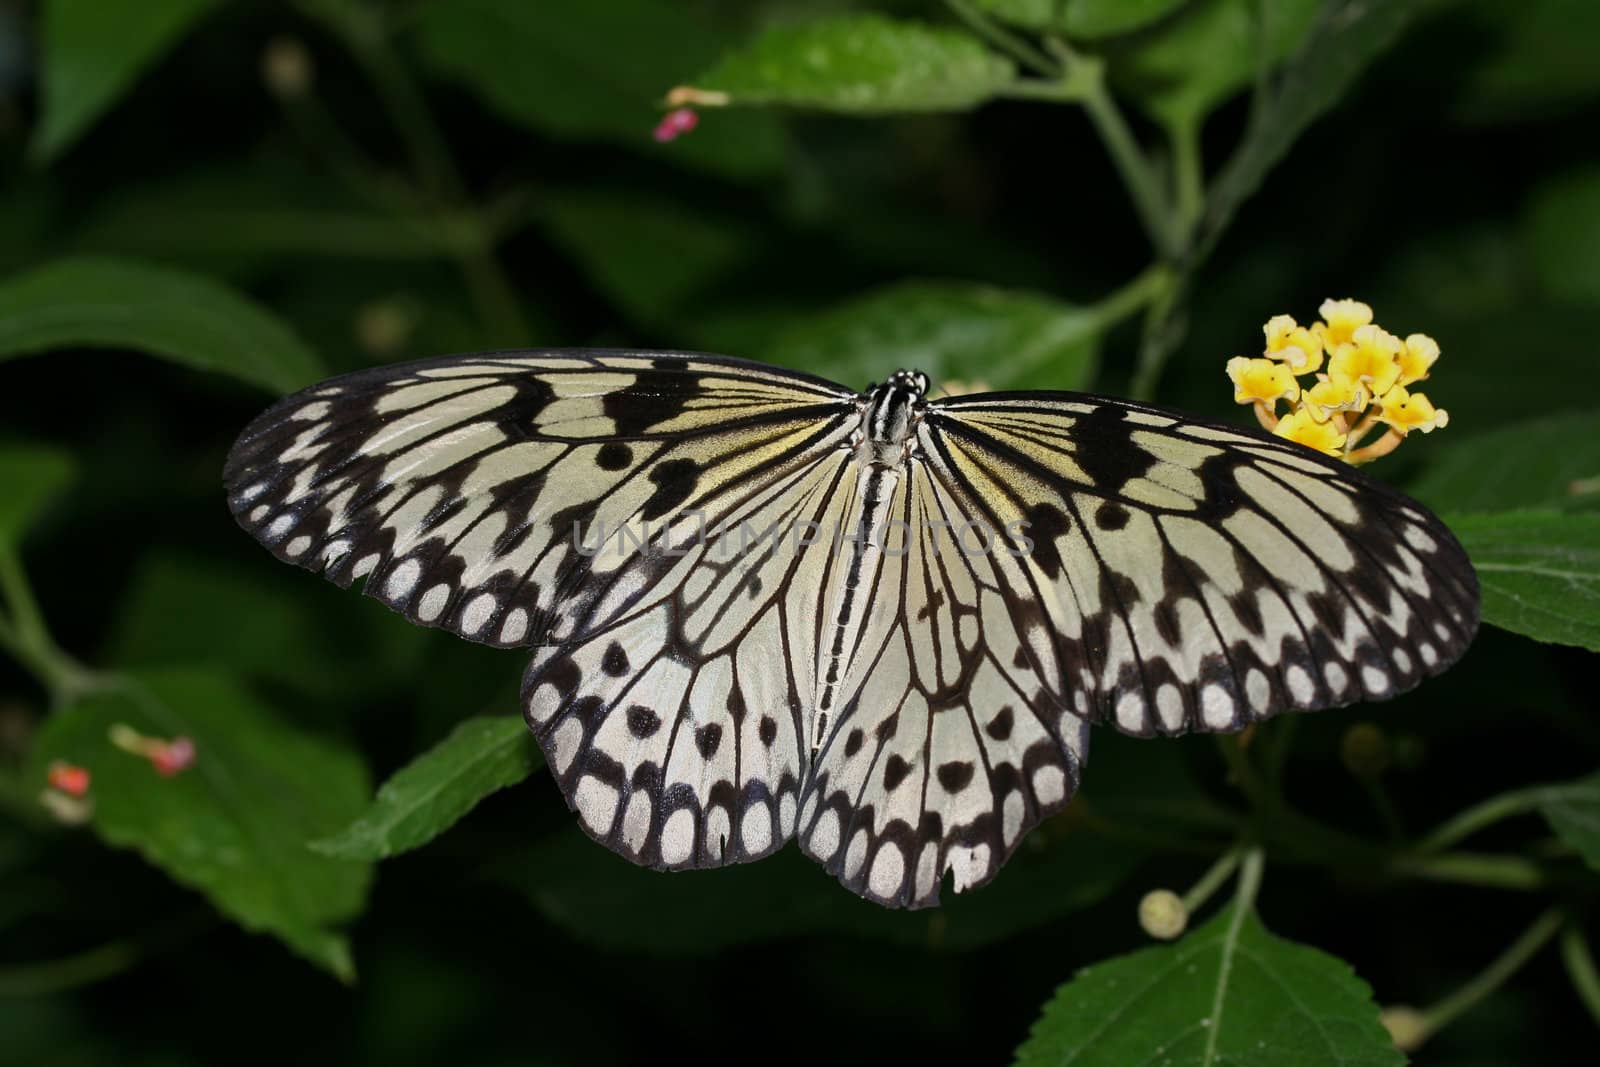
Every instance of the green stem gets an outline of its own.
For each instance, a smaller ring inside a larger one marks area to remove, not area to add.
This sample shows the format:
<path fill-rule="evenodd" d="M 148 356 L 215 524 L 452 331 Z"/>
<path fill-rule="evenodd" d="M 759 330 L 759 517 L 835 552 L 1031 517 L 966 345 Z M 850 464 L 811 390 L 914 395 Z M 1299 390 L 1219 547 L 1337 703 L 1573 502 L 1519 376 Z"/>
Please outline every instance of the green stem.
<path fill-rule="evenodd" d="M 62 992 L 98 982 L 127 970 L 137 962 L 141 956 L 140 947 L 134 940 L 118 940 L 81 953 L 55 960 L 0 969 L 0 997 L 26 997 Z"/>
<path fill-rule="evenodd" d="M 1167 131 L 1172 152 L 1174 172 L 1174 212 L 1179 248 L 1186 248 L 1203 212 L 1204 198 L 1204 174 L 1201 154 L 1200 125 L 1199 121 L 1188 121 L 1168 126 Z"/>
<path fill-rule="evenodd" d="M 99 685 L 99 679 L 58 647 L 49 632 L 18 556 L 13 548 L 0 545 L 0 594 L 4 600 L 6 611 L 0 618 L 0 646 L 34 674 L 49 693 L 54 706 L 64 706 Z"/>
<path fill-rule="evenodd" d="M 1564 920 L 1560 910 L 1552 908 L 1543 913 L 1497 958 L 1478 975 L 1453 993 L 1421 1013 L 1419 1044 L 1470 1010 L 1494 992 L 1512 975 L 1529 961 L 1561 929 Z"/>
<path fill-rule="evenodd" d="M 1276 793 L 1281 794 L 1284 770 L 1286 765 L 1293 737 L 1300 720 L 1296 714 L 1277 718 L 1263 728 L 1267 735 L 1265 749 L 1265 773 L 1269 787 Z"/>
<path fill-rule="evenodd" d="M 1016 58 L 1019 62 L 1040 74 L 1047 76 L 1060 75 L 1060 67 L 1051 61 L 1043 52 L 1022 38 L 992 21 L 964 0 L 946 0 L 946 5 L 973 30 L 996 47 Z"/>
<path fill-rule="evenodd" d="M 1156 171 L 1141 148 L 1106 86 L 1104 61 L 1097 57 L 1080 54 L 1059 38 L 1051 38 L 1048 45 L 1061 62 L 1064 73 L 1060 82 L 1059 99 L 1074 100 L 1082 105 L 1106 148 L 1132 200 L 1136 213 L 1152 244 L 1164 260 L 1171 262 L 1177 259 L 1180 251 L 1174 239 L 1173 210 Z"/>
<path fill-rule="evenodd" d="M 394 52 L 383 14 L 364 5 L 340 5 L 316 10 L 332 25 L 367 73 L 426 186 L 452 203 L 465 201 L 464 185 L 447 142 L 432 116 L 422 92 Z"/>
<path fill-rule="evenodd" d="M 1595 1022 L 1600 1026 L 1600 975 L 1597 971 L 1594 959 L 1584 938 L 1581 926 L 1575 921 L 1569 920 L 1562 932 L 1560 947 L 1561 956 L 1575 991 Z"/>
<path fill-rule="evenodd" d="M 1497 822 L 1536 810 L 1545 793 L 1542 787 L 1511 791 L 1486 800 L 1452 817 L 1419 842 L 1416 851 L 1422 855 L 1439 852 Z"/>
<path fill-rule="evenodd" d="M 1363 776 L 1359 780 L 1379 818 L 1389 842 L 1398 846 L 1405 838 L 1405 830 L 1397 810 L 1381 780 L 1376 778 Z"/>
<path fill-rule="evenodd" d="M 63 992 L 98 982 L 130 969 L 143 958 L 192 938 L 215 924 L 215 918 L 208 914 L 197 914 L 168 921 L 143 934 L 114 941 L 83 952 L 58 959 L 0 969 L 0 997 L 27 997 Z"/>
<path fill-rule="evenodd" d="M 1140 400 L 1152 399 L 1166 362 L 1181 338 L 1180 320 L 1177 312 L 1182 299 L 1185 282 L 1182 275 L 1174 274 L 1172 283 L 1146 310 L 1145 322 L 1130 389 L 1132 396 Z"/>
<path fill-rule="evenodd" d="M 1478 853 L 1447 853 L 1439 855 L 1397 857 L 1390 866 L 1393 873 L 1428 880 L 1516 890 L 1533 890 L 1543 888 L 1549 884 L 1550 878 L 1540 866 L 1521 857 Z"/>
<path fill-rule="evenodd" d="M 1217 1062 L 1217 1043 L 1222 1027 L 1233 960 L 1245 919 L 1253 908 L 1262 880 L 1264 864 L 1263 851 L 1258 847 L 1252 847 L 1245 852 L 1234 899 L 1233 910 L 1223 942 L 1216 987 L 1210 1013 L 1205 1047 L 1200 1062 L 1207 1064 Z"/>
<path fill-rule="evenodd" d="M 1157 263 L 1147 268 L 1134 278 L 1090 307 L 1096 332 L 1104 332 L 1158 299 L 1171 283 L 1171 270 L 1164 264 Z"/>
<path fill-rule="evenodd" d="M 1221 856 L 1181 898 L 1186 912 L 1192 916 L 1217 891 L 1238 868 L 1246 851 L 1242 846 L 1236 846 Z"/>

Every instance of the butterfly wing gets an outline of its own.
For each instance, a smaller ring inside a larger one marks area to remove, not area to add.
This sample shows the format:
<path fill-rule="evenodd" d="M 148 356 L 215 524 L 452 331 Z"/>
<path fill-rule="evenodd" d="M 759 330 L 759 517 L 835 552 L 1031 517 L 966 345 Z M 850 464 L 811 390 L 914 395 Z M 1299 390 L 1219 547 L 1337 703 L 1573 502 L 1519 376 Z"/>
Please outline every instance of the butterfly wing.
<path fill-rule="evenodd" d="M 618 610 L 601 612 L 579 638 L 539 650 L 523 681 L 524 713 L 546 752 L 552 769 L 588 834 L 635 862 L 662 870 L 704 867 L 759 858 L 784 845 L 794 834 L 799 798 L 811 764 L 809 710 L 814 684 L 813 632 L 821 601 L 830 540 L 803 543 L 793 532 L 803 528 L 834 529 L 846 521 L 851 453 L 834 449 L 725 507 L 711 506 L 702 525 L 680 545 L 679 570 Z"/>
<path fill-rule="evenodd" d="M 661 522 L 686 509 L 751 490 L 810 460 L 851 409 L 854 394 L 819 379 L 719 357 L 594 351 L 489 353 L 404 364 L 333 378 L 282 400 L 254 421 L 238 439 L 224 467 L 229 503 L 238 523 L 282 559 L 322 573 L 343 586 L 365 577 L 364 591 L 415 621 L 497 646 L 525 645 L 573 635 L 621 584 L 643 585 L 662 568 L 660 560 L 618 553 L 587 555 L 580 549 L 619 524 Z"/>
<path fill-rule="evenodd" d="M 1135 735 L 1234 730 L 1284 710 L 1308 710 L 1394 696 L 1454 663 L 1470 642 L 1478 622 L 1478 585 L 1470 563 L 1451 533 L 1421 505 L 1360 475 L 1348 465 L 1268 434 L 1198 421 L 1162 409 L 1096 397 L 1043 393 L 960 397 L 930 405 L 919 436 L 925 459 L 938 478 L 998 527 L 1024 520 L 1032 547 L 1004 591 L 1031 661 L 1061 705 Z"/>
<path fill-rule="evenodd" d="M 816 755 L 800 812 L 800 846 L 853 891 L 888 906 L 934 906 L 946 877 L 958 892 L 991 880 L 1029 828 L 1067 804 L 1077 787 L 1088 744 L 1088 722 L 1064 710 L 1049 694 L 1024 654 L 1003 588 L 1010 557 L 980 550 L 974 512 L 914 457 L 896 490 L 883 561 L 867 603 L 869 615 L 844 682 L 840 713 Z"/>

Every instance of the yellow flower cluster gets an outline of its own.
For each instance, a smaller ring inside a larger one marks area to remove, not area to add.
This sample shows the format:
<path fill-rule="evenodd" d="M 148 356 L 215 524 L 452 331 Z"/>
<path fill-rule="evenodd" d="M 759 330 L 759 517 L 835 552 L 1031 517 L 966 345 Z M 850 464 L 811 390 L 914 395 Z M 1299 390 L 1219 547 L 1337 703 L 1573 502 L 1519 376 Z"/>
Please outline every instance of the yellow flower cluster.
<path fill-rule="evenodd" d="M 1225 366 L 1238 403 L 1252 405 L 1261 424 L 1273 433 L 1356 465 L 1392 452 L 1411 431 L 1431 432 L 1448 424 L 1448 412 L 1436 408 L 1425 394 L 1408 389 L 1428 377 L 1441 349 L 1429 336 L 1415 332 L 1403 340 L 1375 325 L 1370 305 L 1349 299 L 1324 301 L 1320 308 L 1322 319 L 1304 328 L 1288 315 L 1275 316 L 1264 325 L 1265 348 L 1260 358 L 1234 357 Z M 1381 424 L 1388 428 L 1382 437 L 1363 447 L 1360 442 Z M 1285 400 L 1290 408 L 1280 417 L 1277 405 Z M 1304 386 L 1300 378 L 1313 376 Z"/>

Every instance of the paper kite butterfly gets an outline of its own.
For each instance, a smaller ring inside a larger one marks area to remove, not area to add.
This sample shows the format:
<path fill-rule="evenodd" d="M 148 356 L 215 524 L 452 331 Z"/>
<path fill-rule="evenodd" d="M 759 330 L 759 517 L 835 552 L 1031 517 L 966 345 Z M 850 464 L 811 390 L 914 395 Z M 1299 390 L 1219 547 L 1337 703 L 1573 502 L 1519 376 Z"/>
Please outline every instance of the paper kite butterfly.
<path fill-rule="evenodd" d="M 1063 392 L 1018 392 L 929 399 L 926 375 L 904 370 L 862 394 L 805 374 L 717 356 L 612 350 L 502 351 L 409 363 L 336 377 L 280 401 L 246 428 L 226 461 L 227 498 L 239 523 L 280 558 L 366 591 L 412 620 L 494 646 L 532 648 L 521 705 L 565 797 L 591 836 L 639 865 L 674 870 L 753 861 L 793 840 L 851 890 L 887 906 L 929 907 L 947 875 L 957 891 L 988 882 L 1032 826 L 1067 805 L 1081 779 L 1093 722 L 1140 736 L 1235 730 L 1275 714 L 1391 697 L 1442 671 L 1462 654 L 1477 629 L 1478 583 L 1460 544 L 1426 509 L 1337 461 L 1276 437 L 1136 403 Z"/>

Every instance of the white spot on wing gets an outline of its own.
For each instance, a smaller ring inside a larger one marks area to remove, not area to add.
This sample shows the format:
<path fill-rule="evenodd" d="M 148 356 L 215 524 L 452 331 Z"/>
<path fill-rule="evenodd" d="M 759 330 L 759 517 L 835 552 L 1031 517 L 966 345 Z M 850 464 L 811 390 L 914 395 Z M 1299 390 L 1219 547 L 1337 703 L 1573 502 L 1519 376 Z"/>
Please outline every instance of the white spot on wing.
<path fill-rule="evenodd" d="M 409 595 L 420 576 L 421 566 L 416 559 L 408 559 L 395 568 L 390 574 L 386 586 L 386 592 L 389 597 L 397 600 Z"/>
<path fill-rule="evenodd" d="M 663 829 L 660 844 L 662 862 L 670 865 L 678 865 L 687 860 L 693 851 L 694 841 L 694 822 L 692 812 L 687 808 L 678 808 L 668 819 Z"/>
<path fill-rule="evenodd" d="M 1210 683 L 1203 688 L 1200 696 L 1202 719 L 1207 726 L 1213 729 L 1226 729 L 1232 725 L 1235 705 L 1232 697 L 1220 684 Z"/>

